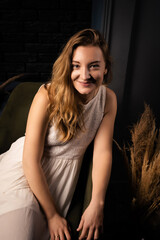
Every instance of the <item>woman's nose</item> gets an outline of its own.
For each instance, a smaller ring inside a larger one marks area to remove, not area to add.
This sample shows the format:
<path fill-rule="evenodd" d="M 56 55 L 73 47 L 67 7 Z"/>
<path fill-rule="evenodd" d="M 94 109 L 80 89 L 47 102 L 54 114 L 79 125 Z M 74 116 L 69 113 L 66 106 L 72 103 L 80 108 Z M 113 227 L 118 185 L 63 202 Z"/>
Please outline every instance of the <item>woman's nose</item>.
<path fill-rule="evenodd" d="M 90 74 L 88 68 L 85 67 L 81 69 L 81 77 L 84 81 L 85 80 L 90 78 Z"/>

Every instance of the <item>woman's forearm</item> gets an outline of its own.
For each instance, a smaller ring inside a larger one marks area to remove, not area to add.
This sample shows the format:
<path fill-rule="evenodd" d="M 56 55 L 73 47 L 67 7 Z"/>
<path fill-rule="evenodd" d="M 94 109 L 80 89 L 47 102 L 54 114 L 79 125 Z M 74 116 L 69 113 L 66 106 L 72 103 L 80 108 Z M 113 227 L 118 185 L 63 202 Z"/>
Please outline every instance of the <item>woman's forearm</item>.
<path fill-rule="evenodd" d="M 93 201 L 99 203 L 100 205 L 104 205 L 105 198 L 106 192 L 108 185 L 111 173 L 112 161 L 112 154 L 109 152 L 103 152 L 105 153 L 101 153 L 97 158 L 96 156 L 94 160 L 93 158 L 92 180 L 93 185 L 92 190 L 92 196 L 91 201 Z"/>
<path fill-rule="evenodd" d="M 40 163 L 34 162 L 33 160 L 32 164 L 29 165 L 24 162 L 26 161 L 23 161 L 23 164 L 24 172 L 30 187 L 34 195 L 35 195 L 43 209 L 46 215 L 47 219 L 49 219 L 54 216 L 55 213 L 57 212 L 54 204 L 53 200 L 49 191 L 48 185 L 42 169 Z"/>

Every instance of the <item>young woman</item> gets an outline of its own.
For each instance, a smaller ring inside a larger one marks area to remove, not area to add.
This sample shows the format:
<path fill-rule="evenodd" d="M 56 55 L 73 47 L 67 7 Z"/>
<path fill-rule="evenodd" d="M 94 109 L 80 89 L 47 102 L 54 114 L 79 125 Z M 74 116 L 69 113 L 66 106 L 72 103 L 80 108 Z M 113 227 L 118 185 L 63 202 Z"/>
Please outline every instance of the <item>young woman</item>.
<path fill-rule="evenodd" d="M 93 184 L 92 195 L 90 203 L 82 215 L 77 231 L 81 231 L 79 239 L 97 239 L 100 235 L 103 225 L 103 212 L 105 195 L 109 180 L 111 171 L 112 159 L 112 139 L 117 105 L 115 93 L 105 85 L 110 75 L 110 59 L 107 45 L 98 31 L 91 29 L 86 29 L 79 32 L 70 38 L 56 62 L 54 63 L 52 77 L 50 83 L 43 85 L 39 90 L 35 96 L 31 106 L 28 118 L 25 136 L 17 140 L 8 151 L 0 156 L 0 239 L 43 240 L 52 239 L 71 240 L 70 232 L 65 218 L 75 189 L 79 174 L 83 157 L 86 149 L 94 138 L 93 162 L 92 179 Z"/>

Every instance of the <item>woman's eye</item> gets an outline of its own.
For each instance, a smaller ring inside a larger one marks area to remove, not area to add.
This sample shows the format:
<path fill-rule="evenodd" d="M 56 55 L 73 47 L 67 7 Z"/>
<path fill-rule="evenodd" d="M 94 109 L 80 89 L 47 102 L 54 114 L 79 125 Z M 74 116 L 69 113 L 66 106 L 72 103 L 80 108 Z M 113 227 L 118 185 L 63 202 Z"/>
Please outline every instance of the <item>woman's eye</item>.
<path fill-rule="evenodd" d="M 77 64 L 72 64 L 72 69 L 78 69 L 79 67 L 79 65 Z"/>
<path fill-rule="evenodd" d="M 99 68 L 99 65 L 98 64 L 94 64 L 90 66 L 91 69 L 95 69 Z"/>

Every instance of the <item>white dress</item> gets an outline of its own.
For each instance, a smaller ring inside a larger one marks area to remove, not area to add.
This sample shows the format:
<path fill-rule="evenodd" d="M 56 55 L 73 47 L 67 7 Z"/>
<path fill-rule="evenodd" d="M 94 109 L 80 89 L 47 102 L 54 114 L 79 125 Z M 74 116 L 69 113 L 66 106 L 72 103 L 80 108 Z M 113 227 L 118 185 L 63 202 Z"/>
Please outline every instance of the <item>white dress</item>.
<path fill-rule="evenodd" d="M 25 136 L 23 136 L 13 143 L 8 151 L 0 155 L 0 239 L 5 240 L 13 239 L 18 240 L 45 240 L 49 239 L 49 234 L 47 226 L 47 223 L 38 203 L 29 186 L 23 172 L 22 163 L 22 155 Z M 45 141 L 44 153 L 42 159 L 42 165 L 44 173 L 46 177 L 49 188 L 57 208 L 61 214 L 61 215 L 65 217 L 69 208 L 78 179 L 82 161 L 86 149 L 95 136 L 104 115 L 104 111 L 106 99 L 106 86 L 101 86 L 96 96 L 88 103 L 84 107 L 84 115 L 85 131 L 81 131 L 78 135 L 71 140 L 65 143 L 62 143 L 57 140 L 57 133 L 53 125 L 48 128 L 48 129 Z"/>

